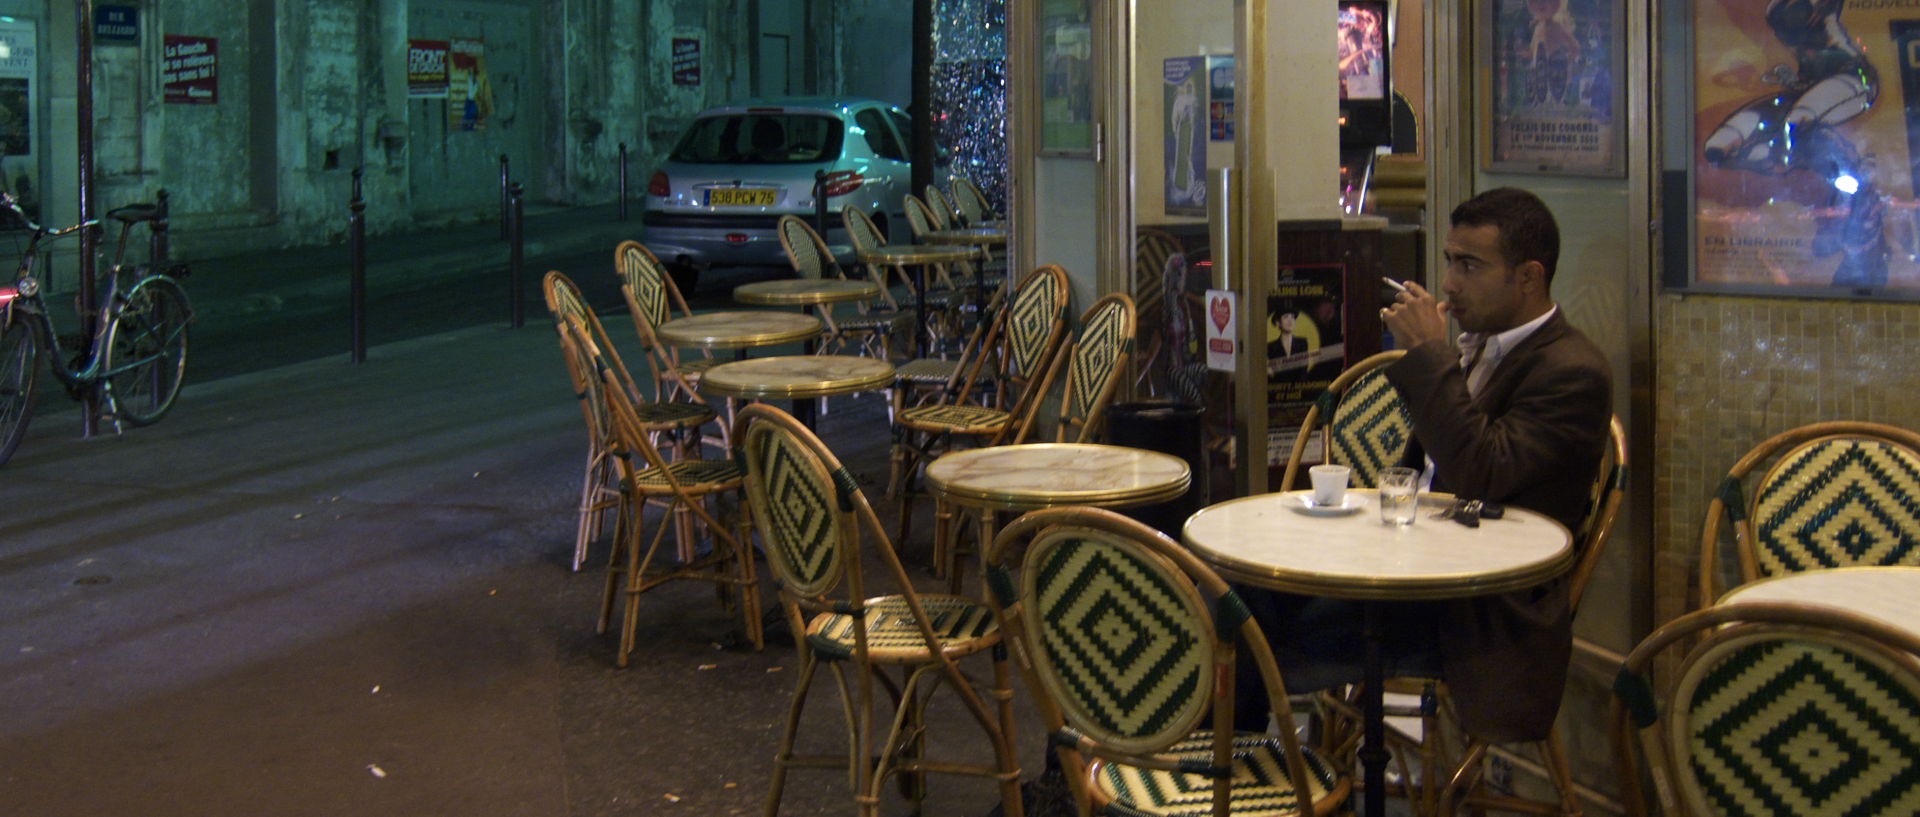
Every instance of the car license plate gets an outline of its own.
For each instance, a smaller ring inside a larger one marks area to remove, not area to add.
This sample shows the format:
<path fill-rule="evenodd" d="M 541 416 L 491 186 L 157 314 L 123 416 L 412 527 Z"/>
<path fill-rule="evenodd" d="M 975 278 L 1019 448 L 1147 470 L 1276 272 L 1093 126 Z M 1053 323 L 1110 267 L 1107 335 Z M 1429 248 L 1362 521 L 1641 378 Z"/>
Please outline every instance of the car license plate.
<path fill-rule="evenodd" d="M 772 206 L 775 202 L 775 189 L 755 189 L 725 188 L 723 189 L 708 189 L 706 193 L 708 206 Z"/>

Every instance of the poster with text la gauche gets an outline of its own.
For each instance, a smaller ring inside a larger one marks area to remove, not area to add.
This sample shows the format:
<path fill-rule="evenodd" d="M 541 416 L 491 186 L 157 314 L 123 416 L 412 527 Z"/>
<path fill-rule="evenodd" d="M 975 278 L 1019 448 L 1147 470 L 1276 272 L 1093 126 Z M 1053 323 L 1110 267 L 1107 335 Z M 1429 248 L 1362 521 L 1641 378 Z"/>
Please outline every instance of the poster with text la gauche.
<path fill-rule="evenodd" d="M 1694 284 L 1749 290 L 1777 289 L 1783 294 L 1920 292 L 1920 221 L 1915 199 L 1920 120 L 1920 9 L 1906 3 L 1853 3 L 1801 0 L 1701 0 L 1695 4 Z"/>

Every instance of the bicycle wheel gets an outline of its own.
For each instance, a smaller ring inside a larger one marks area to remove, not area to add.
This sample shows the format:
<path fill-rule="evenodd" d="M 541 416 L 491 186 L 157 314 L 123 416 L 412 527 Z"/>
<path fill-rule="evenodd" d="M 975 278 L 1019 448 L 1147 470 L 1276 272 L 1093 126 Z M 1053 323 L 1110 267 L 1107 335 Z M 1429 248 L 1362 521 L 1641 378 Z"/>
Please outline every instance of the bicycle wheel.
<path fill-rule="evenodd" d="M 169 410 L 181 387 L 186 362 L 191 311 L 184 291 L 173 281 L 163 278 L 149 278 L 136 285 L 128 294 L 110 329 L 104 366 L 106 386 L 118 419 L 137 426 L 155 422 Z"/>
<path fill-rule="evenodd" d="M 8 461 L 23 438 L 31 416 L 33 391 L 37 372 L 36 339 L 25 321 L 9 321 L 0 332 L 0 465 Z"/>

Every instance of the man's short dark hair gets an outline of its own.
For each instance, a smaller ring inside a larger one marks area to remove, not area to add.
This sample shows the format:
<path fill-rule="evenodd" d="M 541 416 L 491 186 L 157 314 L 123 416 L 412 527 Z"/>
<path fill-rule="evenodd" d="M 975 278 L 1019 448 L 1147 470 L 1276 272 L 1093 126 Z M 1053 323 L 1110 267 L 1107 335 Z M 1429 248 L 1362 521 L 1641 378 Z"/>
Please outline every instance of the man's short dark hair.
<path fill-rule="evenodd" d="M 1546 281 L 1549 287 L 1555 273 L 1560 243 L 1559 232 L 1555 218 L 1545 203 L 1532 193 L 1519 188 L 1503 187 L 1485 191 L 1458 205 L 1450 214 L 1451 224 L 1456 227 L 1493 225 L 1498 228 L 1500 250 L 1507 265 L 1516 267 L 1530 260 L 1540 262 L 1544 268 Z"/>

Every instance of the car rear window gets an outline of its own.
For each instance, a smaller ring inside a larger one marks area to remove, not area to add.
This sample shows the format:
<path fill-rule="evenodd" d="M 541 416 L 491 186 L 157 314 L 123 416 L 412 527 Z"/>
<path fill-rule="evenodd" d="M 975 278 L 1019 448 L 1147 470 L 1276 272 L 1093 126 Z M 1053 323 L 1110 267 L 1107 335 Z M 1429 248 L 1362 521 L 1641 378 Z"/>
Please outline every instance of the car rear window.
<path fill-rule="evenodd" d="M 826 161 L 839 155 L 845 129 L 839 118 L 815 114 L 750 112 L 702 118 L 694 122 L 669 156 L 671 161 L 693 163 L 745 164 L 806 163 Z"/>

